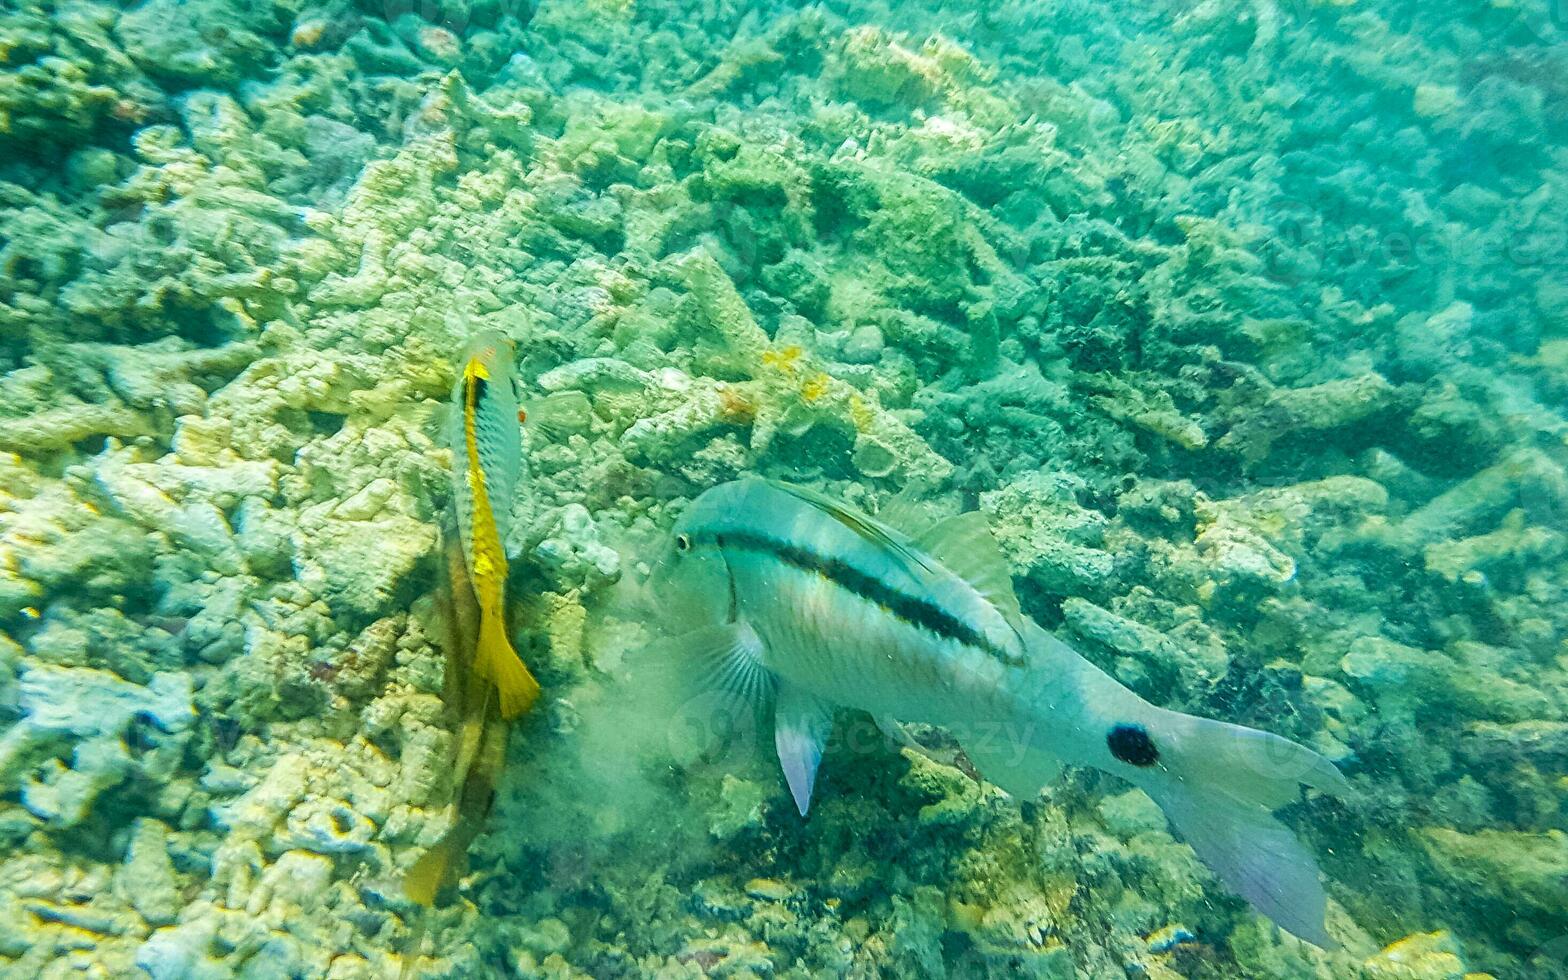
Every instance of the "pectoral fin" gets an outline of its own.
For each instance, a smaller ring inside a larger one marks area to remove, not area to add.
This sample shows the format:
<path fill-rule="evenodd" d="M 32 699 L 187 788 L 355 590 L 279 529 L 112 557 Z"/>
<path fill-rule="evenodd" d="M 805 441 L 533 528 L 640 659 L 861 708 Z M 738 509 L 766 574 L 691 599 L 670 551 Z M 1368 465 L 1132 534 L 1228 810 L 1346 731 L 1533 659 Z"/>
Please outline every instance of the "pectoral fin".
<path fill-rule="evenodd" d="M 775 708 L 775 740 L 781 766 L 800 814 L 804 816 L 808 811 L 816 774 L 833 721 L 833 705 L 792 684 L 780 683 Z"/>
<path fill-rule="evenodd" d="M 553 441 L 562 441 L 572 433 L 585 431 L 590 427 L 592 418 L 592 404 L 585 393 L 575 390 L 567 390 L 552 393 L 543 397 L 520 400 L 518 412 L 519 420 L 526 428 L 538 431 Z"/>
<path fill-rule="evenodd" d="M 736 708 L 765 704 L 773 690 L 773 676 L 762 664 L 760 640 L 749 624 L 742 621 L 696 630 L 677 639 L 692 684 L 697 692 L 711 692 L 726 704 Z"/>

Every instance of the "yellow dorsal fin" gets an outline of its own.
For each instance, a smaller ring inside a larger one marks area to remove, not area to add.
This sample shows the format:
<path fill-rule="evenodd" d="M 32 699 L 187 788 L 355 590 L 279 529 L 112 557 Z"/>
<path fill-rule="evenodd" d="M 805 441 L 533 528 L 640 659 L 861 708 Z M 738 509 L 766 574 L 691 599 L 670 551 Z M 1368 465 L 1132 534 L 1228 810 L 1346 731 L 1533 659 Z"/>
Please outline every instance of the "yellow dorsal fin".
<path fill-rule="evenodd" d="M 905 543 L 894 538 L 885 526 L 857 510 L 839 502 L 813 489 L 777 481 L 769 480 L 770 484 L 816 507 L 846 526 L 862 537 L 883 547 L 904 562 L 906 569 L 912 573 L 914 565 L 930 571 L 934 571 L 932 564 Z"/>
<path fill-rule="evenodd" d="M 1014 591 L 1011 572 L 985 517 L 980 511 L 971 511 L 953 516 L 941 521 L 918 538 L 916 544 L 952 572 L 966 581 L 999 610 L 1007 621 L 1017 629 L 1022 616 L 1018 600 Z"/>

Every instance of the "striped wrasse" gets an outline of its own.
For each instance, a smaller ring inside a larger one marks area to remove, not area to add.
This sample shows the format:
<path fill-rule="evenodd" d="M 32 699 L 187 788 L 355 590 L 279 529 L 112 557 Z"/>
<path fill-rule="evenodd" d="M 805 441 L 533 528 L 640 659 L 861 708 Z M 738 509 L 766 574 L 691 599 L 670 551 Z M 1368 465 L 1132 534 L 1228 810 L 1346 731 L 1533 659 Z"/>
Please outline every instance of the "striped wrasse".
<path fill-rule="evenodd" d="M 527 709 L 539 695 L 539 686 L 512 646 L 505 623 L 505 593 L 508 570 L 505 548 L 522 464 L 520 409 L 514 370 L 514 343 L 497 332 L 485 331 L 472 338 L 463 353 L 452 396 L 448 438 L 453 454 L 453 487 L 462 552 L 480 614 L 475 659 L 476 672 L 496 685 L 503 718 L 513 718 Z"/>
<path fill-rule="evenodd" d="M 808 489 L 746 478 L 705 491 L 682 514 L 650 582 L 653 597 L 684 633 L 673 642 L 681 673 L 725 694 L 729 704 L 772 705 L 775 747 L 792 796 L 804 817 L 836 705 L 866 710 L 888 728 L 900 720 L 947 727 L 981 775 L 1015 796 L 1032 799 L 1064 762 L 1103 769 L 1145 790 L 1217 876 L 1281 927 L 1320 946 L 1332 945 L 1324 925 L 1326 898 L 1312 854 L 1271 814 L 1310 787 L 1344 795 L 1350 785 L 1332 763 L 1306 747 L 1268 733 L 1162 709 L 1145 701 L 1021 614 L 1004 561 L 981 515 L 971 512 L 936 524 L 915 537 Z"/>

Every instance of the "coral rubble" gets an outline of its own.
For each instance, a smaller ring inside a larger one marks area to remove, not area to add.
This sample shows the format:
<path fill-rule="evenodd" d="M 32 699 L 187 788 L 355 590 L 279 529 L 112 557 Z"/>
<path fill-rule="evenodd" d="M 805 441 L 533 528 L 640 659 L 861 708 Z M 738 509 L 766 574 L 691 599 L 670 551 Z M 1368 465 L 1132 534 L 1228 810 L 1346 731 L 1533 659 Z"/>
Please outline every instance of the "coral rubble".
<path fill-rule="evenodd" d="M 519 646 L 547 695 L 514 736 L 492 822 L 451 902 L 433 911 L 420 976 L 982 976 L 1511 977 L 1562 969 L 1568 922 L 1568 289 L 1568 131 L 1556 114 L 1568 68 L 1562 32 L 1518 5 L 1160 3 L 1127 10 L 1084 2 L 683 4 L 670 0 L 432 3 L 34 0 L 0 11 L 0 915 L 0 977 L 388 977 L 402 966 L 416 909 L 396 883 L 449 825 L 458 718 L 443 701 L 436 530 L 447 503 L 448 451 L 426 416 L 450 389 L 451 352 L 479 328 L 515 337 L 528 396 L 571 398 L 570 417 L 526 426 L 528 471 L 512 541 Z M 873 510 L 902 490 L 934 508 L 979 507 L 992 521 L 1028 612 L 1149 699 L 1303 739 L 1342 763 L 1360 794 L 1345 805 L 1310 799 L 1286 814 L 1324 862 L 1339 951 L 1284 938 L 1218 887 L 1141 793 L 1078 773 L 1021 802 L 974 780 L 940 731 L 885 734 L 861 716 L 840 717 L 809 822 L 799 820 L 755 730 L 716 744 L 691 705 L 660 703 L 644 673 L 643 581 L 673 515 L 698 491 L 747 471 L 824 484 Z"/>

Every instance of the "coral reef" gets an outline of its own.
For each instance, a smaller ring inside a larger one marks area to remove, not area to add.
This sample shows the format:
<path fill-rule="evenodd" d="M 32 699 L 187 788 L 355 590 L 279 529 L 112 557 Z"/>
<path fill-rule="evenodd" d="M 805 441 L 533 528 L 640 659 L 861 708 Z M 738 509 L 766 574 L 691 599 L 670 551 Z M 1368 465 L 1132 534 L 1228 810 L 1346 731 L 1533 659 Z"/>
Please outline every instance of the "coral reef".
<path fill-rule="evenodd" d="M 451 352 L 479 328 L 515 337 L 528 396 L 571 398 L 569 416 L 525 426 L 529 472 L 512 541 L 518 646 L 546 689 L 541 709 L 513 733 L 507 777 L 468 874 L 429 918 L 420 976 L 1523 977 L 1562 967 L 1568 746 L 1568 158 L 1562 37 L 1517 5 L 1180 4 L 1000 3 L 428 3 L 38 0 L 0 14 L 0 915 L 0 977 L 385 977 L 399 970 L 419 915 L 397 878 L 450 824 L 458 720 L 446 705 L 437 582 L 449 452 L 426 415 L 451 389 Z M 1324 863 L 1339 951 L 1319 951 L 1281 935 L 1216 886 L 1142 793 L 1078 772 L 1021 803 L 974 779 L 940 731 L 894 739 L 856 715 L 839 719 L 810 820 L 800 821 L 755 729 L 721 743 L 642 675 L 644 577 L 678 508 L 708 485 L 751 471 L 825 485 L 872 510 L 902 491 L 937 509 L 977 505 L 993 522 L 1028 612 L 1151 700 L 1303 739 L 1342 763 L 1360 794 L 1345 805 L 1310 800 L 1286 814 Z"/>

